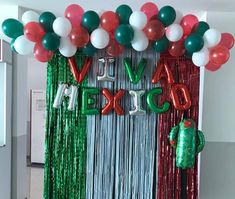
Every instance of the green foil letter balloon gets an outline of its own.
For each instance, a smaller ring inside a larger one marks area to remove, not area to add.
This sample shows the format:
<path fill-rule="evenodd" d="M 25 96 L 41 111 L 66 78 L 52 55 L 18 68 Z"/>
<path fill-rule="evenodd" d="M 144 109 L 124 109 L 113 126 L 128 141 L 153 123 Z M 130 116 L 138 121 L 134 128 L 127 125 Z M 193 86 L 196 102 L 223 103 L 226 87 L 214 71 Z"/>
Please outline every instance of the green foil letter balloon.
<path fill-rule="evenodd" d="M 158 113 L 163 113 L 169 110 L 170 105 L 168 101 L 164 102 L 162 106 L 160 106 L 156 105 L 154 101 L 154 97 L 155 95 L 157 96 L 163 93 L 162 88 L 154 88 L 150 90 L 147 96 L 147 103 L 149 107 L 153 112 Z"/>
<path fill-rule="evenodd" d="M 97 95 L 99 93 L 99 89 L 97 88 L 83 88 L 82 91 L 82 104 L 81 111 L 83 115 L 94 115 L 99 114 L 99 110 L 95 108 L 91 108 L 91 106 L 95 104 L 95 99 L 90 96 L 91 95 Z"/>
<path fill-rule="evenodd" d="M 137 71 L 135 72 L 133 71 L 132 66 L 131 59 L 129 58 L 124 58 L 124 64 L 125 68 L 130 80 L 133 84 L 137 84 L 139 81 L 142 75 L 144 70 L 147 63 L 147 60 L 143 58 L 142 58 L 137 67 Z"/>
<path fill-rule="evenodd" d="M 172 147 L 176 148 L 176 166 L 183 169 L 191 168 L 194 166 L 195 162 L 195 158 L 196 154 L 202 151 L 204 147 L 205 143 L 205 141 L 204 136 L 202 132 L 198 130 L 196 130 L 196 126 L 195 122 L 191 119 L 183 119 L 180 123 L 180 124 L 172 128 L 172 129 L 169 136 L 170 143 Z"/>

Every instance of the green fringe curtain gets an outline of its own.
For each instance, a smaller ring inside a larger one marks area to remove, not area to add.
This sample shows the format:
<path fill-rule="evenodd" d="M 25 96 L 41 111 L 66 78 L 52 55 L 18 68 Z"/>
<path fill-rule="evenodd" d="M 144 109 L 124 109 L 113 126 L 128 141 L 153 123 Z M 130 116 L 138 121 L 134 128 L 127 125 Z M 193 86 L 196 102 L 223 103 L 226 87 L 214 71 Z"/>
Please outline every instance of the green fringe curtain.
<path fill-rule="evenodd" d="M 86 136 L 86 116 L 81 115 L 77 105 L 74 111 L 67 111 L 68 99 L 64 100 L 60 109 L 54 109 L 53 104 L 59 83 L 64 83 L 77 85 L 69 69 L 67 58 L 65 58 L 58 53 L 56 53 L 53 58 L 48 64 L 47 72 L 46 109 L 46 124 L 45 159 L 44 184 L 44 199 L 85 199 L 86 191 Z M 78 54 L 77 53 L 76 58 L 78 67 L 82 65 L 84 61 L 84 57 Z M 80 91 L 83 86 L 87 85 L 87 79 L 80 85 L 78 85 Z M 81 99 L 80 94 L 78 99 Z"/>

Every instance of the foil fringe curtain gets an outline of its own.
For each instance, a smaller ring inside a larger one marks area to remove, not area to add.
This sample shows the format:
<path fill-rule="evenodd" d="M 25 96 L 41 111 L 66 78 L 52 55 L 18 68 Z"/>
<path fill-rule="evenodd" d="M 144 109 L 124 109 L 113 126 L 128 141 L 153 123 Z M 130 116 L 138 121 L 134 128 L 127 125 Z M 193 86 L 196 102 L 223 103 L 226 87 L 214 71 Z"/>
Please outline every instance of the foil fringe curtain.
<path fill-rule="evenodd" d="M 48 64 L 47 73 L 47 84 L 46 99 L 47 103 L 46 108 L 46 129 L 45 152 L 44 191 L 44 199 L 85 199 L 86 165 L 86 117 L 81 115 L 77 105 L 74 111 L 67 111 L 68 100 L 64 100 L 61 109 L 54 109 L 53 104 L 59 83 L 62 82 L 70 84 L 76 84 L 70 71 L 67 60 L 58 53 L 56 53 L 53 58 Z M 84 58 L 78 55 L 76 57 L 78 65 L 81 66 Z M 84 81 L 80 88 L 86 85 L 88 81 Z"/>
<path fill-rule="evenodd" d="M 177 83 L 183 83 L 187 85 L 189 89 L 191 95 L 192 105 L 190 110 L 184 112 L 175 110 L 172 106 L 170 110 L 167 113 L 158 115 L 158 137 L 159 135 L 158 144 L 158 180 L 156 198 L 161 199 L 179 199 L 183 198 L 192 199 L 198 199 L 198 169 L 197 160 L 194 168 L 186 170 L 187 175 L 186 190 L 186 197 L 182 195 L 183 190 L 181 189 L 182 185 L 181 177 L 182 171 L 175 166 L 175 150 L 169 145 L 168 137 L 171 127 L 179 123 L 182 117 L 188 117 L 194 119 L 198 124 L 199 96 L 199 87 L 200 75 L 199 68 L 194 66 L 191 61 L 183 58 L 178 59 L 168 56 L 164 56 L 159 60 L 162 62 L 167 62 L 172 72 Z M 161 83 L 161 87 L 163 87 L 163 94 L 160 99 L 160 103 L 166 100 L 170 100 L 169 91 L 170 87 L 165 80 Z"/>
<path fill-rule="evenodd" d="M 192 99 L 192 108 L 186 112 L 177 111 L 172 108 L 167 113 L 158 115 L 150 112 L 146 105 L 146 93 L 143 97 L 143 107 L 147 110 L 147 114 L 143 116 L 130 116 L 128 112 L 132 106 L 132 98 L 127 92 L 132 89 L 143 89 L 147 91 L 153 87 L 157 87 L 160 85 L 152 85 L 151 78 L 158 58 L 155 52 L 149 51 L 139 53 L 128 50 L 121 57 L 117 58 L 113 68 L 111 66 L 111 73 L 115 74 L 116 82 L 102 82 L 96 81 L 97 75 L 102 73 L 102 66 L 97 60 L 106 54 L 101 51 L 94 57 L 92 67 L 88 74 L 89 79 L 79 86 L 79 90 L 86 86 L 100 88 L 107 88 L 115 93 L 121 88 L 126 89 L 126 93 L 122 101 L 122 105 L 125 111 L 125 115 L 120 117 L 113 113 L 107 116 L 82 116 L 77 106 L 76 111 L 67 111 L 68 100 L 64 101 L 61 109 L 56 110 L 52 107 L 59 83 L 76 84 L 71 73 L 66 59 L 57 53 L 48 65 L 47 96 L 46 142 L 44 188 L 44 199 L 109 199 L 113 198 L 118 199 L 145 199 L 149 198 L 168 199 L 180 199 L 182 195 L 181 184 L 181 170 L 175 167 L 175 151 L 169 146 L 168 135 L 171 127 L 179 123 L 183 115 L 192 118 L 197 122 L 198 118 L 199 74 L 199 69 L 188 60 L 183 59 L 173 59 L 165 56 L 159 61 L 167 61 L 174 75 L 176 82 L 185 83 L 189 88 Z M 137 85 L 131 84 L 127 75 L 124 70 L 123 61 L 124 57 L 130 57 L 135 68 L 141 58 L 147 58 L 148 62 L 143 76 Z M 187 170 L 187 199 L 198 199 L 198 185 L 197 162 L 195 168 Z M 169 87 L 164 81 L 161 85 L 164 92 L 160 99 L 160 103 L 169 98 Z M 97 105 L 99 109 L 105 105 L 105 99 L 101 93 L 97 97 Z M 84 57 L 76 55 L 78 66 L 82 65 Z M 81 96 L 79 92 L 79 102 Z"/>
<path fill-rule="evenodd" d="M 106 54 L 101 51 L 93 58 L 93 67 L 89 75 L 89 86 L 100 88 L 100 93 L 102 88 L 107 88 L 115 93 L 122 88 L 126 90 L 125 96 L 121 101 L 125 112 L 125 116 L 117 116 L 114 112 L 106 116 L 97 115 L 97 116 L 88 116 L 87 127 L 88 146 L 87 151 L 87 181 L 86 186 L 87 199 L 138 199 L 142 199 L 153 198 L 156 178 L 155 174 L 156 142 L 157 139 L 155 130 L 156 128 L 156 113 L 150 113 L 146 105 L 146 93 L 143 97 L 143 107 L 147 110 L 147 114 L 142 116 L 130 116 L 129 111 L 132 106 L 132 98 L 128 92 L 133 89 L 138 90 L 143 89 L 147 91 L 155 86 L 151 82 L 152 73 L 155 69 L 155 64 L 159 58 L 154 52 L 150 51 L 139 53 L 129 50 L 127 50 L 124 54 L 117 58 L 113 67 L 110 68 L 112 73 L 114 72 L 116 78 L 115 82 L 100 82 L 96 80 L 98 74 L 102 74 L 102 64 L 99 64 L 98 59 Z M 139 83 L 135 85 L 131 83 L 125 71 L 123 61 L 125 57 L 131 58 L 133 67 L 136 68 L 141 58 L 147 58 L 148 62 L 143 75 Z M 105 98 L 100 94 L 97 99 L 99 109 L 105 105 Z"/>

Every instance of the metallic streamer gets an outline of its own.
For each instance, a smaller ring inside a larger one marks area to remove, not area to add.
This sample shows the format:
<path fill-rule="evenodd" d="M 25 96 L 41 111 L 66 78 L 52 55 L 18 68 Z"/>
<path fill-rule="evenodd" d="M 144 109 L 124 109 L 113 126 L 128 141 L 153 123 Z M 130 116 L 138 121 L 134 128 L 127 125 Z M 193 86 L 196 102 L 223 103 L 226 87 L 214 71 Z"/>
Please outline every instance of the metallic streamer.
<path fill-rule="evenodd" d="M 46 131 L 45 148 L 44 193 L 44 199 L 85 199 L 86 159 L 86 117 L 82 115 L 77 105 L 73 111 L 68 110 L 69 101 L 68 97 L 64 99 L 59 109 L 53 108 L 53 102 L 56 96 L 58 84 L 62 82 L 69 85 L 73 84 L 75 86 L 73 90 L 66 93 L 69 94 L 75 93 L 75 87 L 81 89 L 81 87 L 85 86 L 87 81 L 83 81 L 83 84 L 78 85 L 70 71 L 67 59 L 63 57 L 58 53 L 56 53 L 53 58 L 48 64 L 47 71 L 47 90 L 46 94 L 47 102 L 46 108 L 47 112 L 46 117 Z M 76 55 L 77 63 L 80 68 L 84 62 L 84 58 L 80 55 Z M 71 106 L 75 102 L 70 102 Z"/>
<path fill-rule="evenodd" d="M 181 178 L 181 174 L 182 170 L 177 168 L 175 164 L 175 152 L 170 146 L 168 139 L 170 128 L 176 125 L 181 121 L 182 117 L 186 117 L 191 118 L 195 121 L 197 127 L 198 115 L 199 87 L 199 69 L 192 64 L 191 60 L 187 60 L 183 58 L 173 58 L 169 56 L 165 55 L 160 58 L 162 63 L 167 63 L 171 70 L 175 79 L 175 82 L 185 84 L 188 88 L 191 95 L 192 103 L 191 107 L 188 111 L 176 110 L 171 106 L 168 112 L 164 114 L 160 114 L 158 117 L 158 132 L 159 136 L 158 143 L 158 178 L 156 198 L 161 199 L 181 199 L 181 197 L 189 199 L 198 199 L 198 194 L 197 157 L 194 168 L 190 169 L 187 169 L 187 185 L 186 190 L 187 196 L 182 195 L 183 191 L 181 185 L 182 185 Z M 167 82 L 162 82 L 161 85 L 164 91 L 160 98 L 160 104 L 167 100 L 169 100 L 170 86 Z"/>
<path fill-rule="evenodd" d="M 139 199 L 153 198 L 154 183 L 156 180 L 154 175 L 156 167 L 155 168 L 156 140 L 156 113 L 151 113 L 147 106 L 146 97 L 143 97 L 143 109 L 146 110 L 146 114 L 133 116 L 129 115 L 130 108 L 134 107 L 133 101 L 131 96 L 127 94 L 121 100 L 121 106 L 124 108 L 125 116 L 119 116 L 114 113 L 103 116 L 98 115 L 94 116 L 89 116 L 87 122 L 87 153 L 87 176 L 86 199 L 109 199 L 113 198 L 118 199 L 140 198 Z M 115 58 L 114 67 L 110 67 L 111 73 L 115 75 L 115 82 L 96 81 L 97 74 L 100 74 L 103 68 L 101 63 L 98 61 L 100 57 L 104 57 L 105 52 L 101 51 L 93 58 L 93 69 L 89 74 L 89 86 L 100 88 L 107 88 L 115 94 L 120 89 L 124 89 L 128 91 L 145 89 L 148 90 L 152 89 L 151 79 L 158 57 L 153 51 L 140 52 L 142 53 L 127 50 L 124 54 L 117 58 Z M 141 59 L 144 58 L 148 60 L 148 64 L 146 65 L 146 69 L 143 73 L 141 80 L 136 84 L 131 83 L 128 76 L 125 71 L 123 59 L 129 57 L 133 66 L 137 66 Z M 97 100 L 99 109 L 103 108 L 106 102 L 103 95 L 97 95 Z"/>

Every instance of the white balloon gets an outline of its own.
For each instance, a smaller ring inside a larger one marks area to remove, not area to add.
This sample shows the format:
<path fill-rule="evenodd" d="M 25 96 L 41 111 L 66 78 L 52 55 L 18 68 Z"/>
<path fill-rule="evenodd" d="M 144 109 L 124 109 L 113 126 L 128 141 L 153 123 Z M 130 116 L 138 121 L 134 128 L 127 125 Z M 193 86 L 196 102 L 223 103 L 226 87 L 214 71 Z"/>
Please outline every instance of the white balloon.
<path fill-rule="evenodd" d="M 209 48 L 216 46 L 218 43 L 219 45 L 219 43 L 221 39 L 221 34 L 218 30 L 214 29 L 208 29 L 204 34 L 203 39 L 204 37 L 204 43 L 206 44 L 203 44 Z"/>
<path fill-rule="evenodd" d="M 205 65 L 209 63 L 209 51 L 205 46 L 203 49 L 198 52 L 193 53 L 192 57 L 192 61 L 194 64 L 195 65 L 199 67 L 205 66 Z"/>
<path fill-rule="evenodd" d="M 22 55 L 28 55 L 32 53 L 33 53 L 34 43 L 28 40 L 25 36 L 26 35 L 22 35 L 18 37 L 17 37 L 14 43 L 14 47 L 17 52 L 18 53 Z"/>
<path fill-rule="evenodd" d="M 147 49 L 149 42 L 149 41 L 145 34 L 142 30 L 135 29 L 134 33 L 134 37 L 131 43 L 134 50 L 135 49 L 137 51 L 143 51 Z"/>
<path fill-rule="evenodd" d="M 30 22 L 39 22 L 39 14 L 33 11 L 30 10 L 25 12 L 24 13 L 22 16 L 22 21 L 24 25 L 25 25 Z"/>
<path fill-rule="evenodd" d="M 60 41 L 59 51 L 63 56 L 67 57 L 71 57 L 76 53 L 77 49 L 77 47 L 73 45 L 68 37 L 62 37 Z"/>
<path fill-rule="evenodd" d="M 167 37 L 169 41 L 174 42 L 178 41 L 182 38 L 183 34 L 183 28 L 178 24 L 173 24 L 169 26 L 166 29 L 166 37 Z"/>
<path fill-rule="evenodd" d="M 66 18 L 62 17 L 58 17 L 58 19 L 57 17 L 53 23 L 53 29 L 56 34 L 62 37 L 67 37 L 71 31 L 72 30 L 72 26 L 70 21 Z"/>
<path fill-rule="evenodd" d="M 129 22 L 132 27 L 138 29 L 142 30 L 146 25 L 147 23 L 147 16 L 142 12 L 140 11 L 136 11 L 134 12 L 130 15 Z"/>
<path fill-rule="evenodd" d="M 109 43 L 109 36 L 108 32 L 101 28 L 98 28 L 92 32 L 90 38 L 90 40 L 93 46 L 98 49 L 102 49 L 106 47 Z"/>

